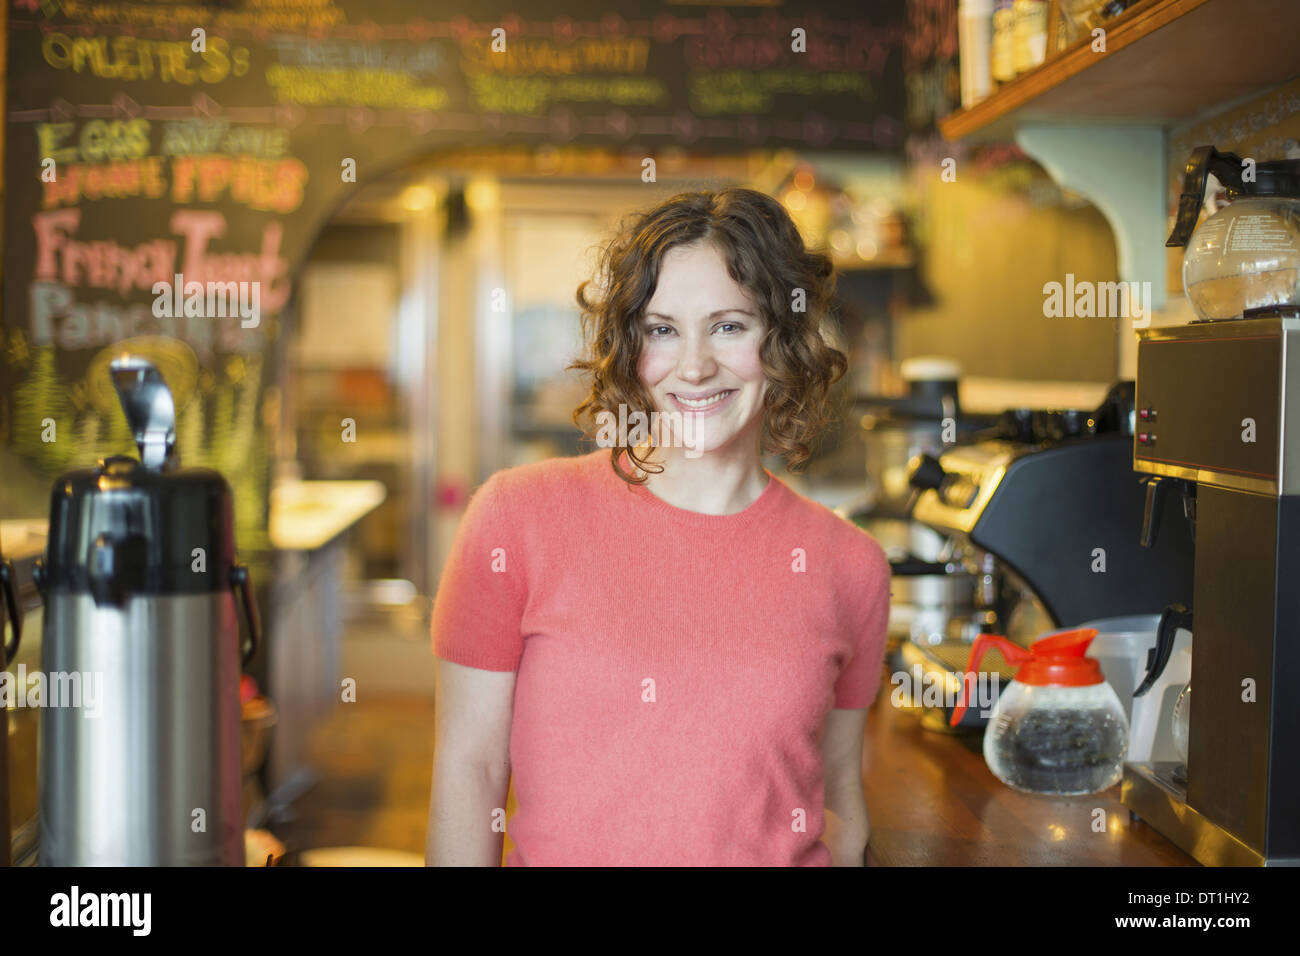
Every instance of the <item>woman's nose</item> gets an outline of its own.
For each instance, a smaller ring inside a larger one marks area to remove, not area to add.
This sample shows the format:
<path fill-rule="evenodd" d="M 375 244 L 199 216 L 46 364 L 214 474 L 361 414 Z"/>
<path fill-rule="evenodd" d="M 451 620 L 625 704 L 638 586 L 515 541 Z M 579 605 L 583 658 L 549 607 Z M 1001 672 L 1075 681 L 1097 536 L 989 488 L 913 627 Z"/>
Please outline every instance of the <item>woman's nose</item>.
<path fill-rule="evenodd" d="M 677 372 L 679 377 L 690 381 L 703 379 L 713 374 L 716 367 L 710 342 L 706 339 L 688 339 L 685 342 L 679 359 Z"/>

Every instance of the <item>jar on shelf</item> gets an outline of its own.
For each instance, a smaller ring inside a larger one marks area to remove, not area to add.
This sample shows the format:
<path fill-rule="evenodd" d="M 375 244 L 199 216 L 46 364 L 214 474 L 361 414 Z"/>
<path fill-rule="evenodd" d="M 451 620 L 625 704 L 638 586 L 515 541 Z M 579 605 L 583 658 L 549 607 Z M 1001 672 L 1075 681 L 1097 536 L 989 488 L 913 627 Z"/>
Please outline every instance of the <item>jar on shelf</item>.
<path fill-rule="evenodd" d="M 998 0 L 993 15 L 993 32 L 991 66 L 993 79 L 1001 83 L 1014 79 L 1016 74 L 1014 63 L 1014 25 L 1015 21 L 1014 0 Z"/>
<path fill-rule="evenodd" d="M 1046 56 L 1048 11 L 1049 7 L 1047 0 L 1014 0 L 1013 13 L 1013 68 L 1017 75 L 1033 69 L 1044 62 Z"/>

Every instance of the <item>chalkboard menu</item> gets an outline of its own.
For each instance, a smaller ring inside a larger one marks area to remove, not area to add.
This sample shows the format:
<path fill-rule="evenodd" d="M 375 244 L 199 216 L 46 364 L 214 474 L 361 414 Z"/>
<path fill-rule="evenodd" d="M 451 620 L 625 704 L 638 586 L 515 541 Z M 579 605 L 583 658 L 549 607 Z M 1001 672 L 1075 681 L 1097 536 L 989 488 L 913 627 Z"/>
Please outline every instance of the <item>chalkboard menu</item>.
<path fill-rule="evenodd" d="M 903 135 L 904 0 L 709 5 L 573 0 L 542 4 L 424 0 L 251 0 L 180 4 L 130 0 L 14 0 L 9 7 L 0 419 L 9 455 L 45 484 L 62 470 L 133 449 L 106 373 L 107 362 L 122 347 L 142 352 L 159 364 L 177 399 L 181 462 L 220 468 L 234 486 L 240 551 L 266 549 L 268 453 L 261 407 L 273 374 L 272 347 L 283 334 L 295 274 L 322 225 L 354 189 L 418 156 L 453 147 L 543 144 L 614 146 L 653 154 L 666 145 L 711 153 L 784 146 L 828 151 L 901 152 Z"/>

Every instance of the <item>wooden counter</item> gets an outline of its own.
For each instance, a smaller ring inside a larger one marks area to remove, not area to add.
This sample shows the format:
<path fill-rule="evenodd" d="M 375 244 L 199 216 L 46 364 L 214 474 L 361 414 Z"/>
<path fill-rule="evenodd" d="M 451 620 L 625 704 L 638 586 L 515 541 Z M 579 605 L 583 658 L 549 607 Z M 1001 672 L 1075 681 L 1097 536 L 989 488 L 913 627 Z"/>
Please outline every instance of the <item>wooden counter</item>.
<path fill-rule="evenodd" d="M 867 864 L 890 866 L 1197 866 L 1196 861 L 1142 821 L 1130 821 L 1128 809 L 1120 802 L 1120 786 L 1084 797 L 1053 797 L 1024 794 L 1006 787 L 989 772 L 981 753 L 982 730 L 952 736 L 921 727 L 919 717 L 890 705 L 891 685 L 885 683 L 869 713 L 864 751 L 864 778 L 871 830 Z M 1104 832 L 1093 831 L 1097 807 L 1104 811 Z"/>

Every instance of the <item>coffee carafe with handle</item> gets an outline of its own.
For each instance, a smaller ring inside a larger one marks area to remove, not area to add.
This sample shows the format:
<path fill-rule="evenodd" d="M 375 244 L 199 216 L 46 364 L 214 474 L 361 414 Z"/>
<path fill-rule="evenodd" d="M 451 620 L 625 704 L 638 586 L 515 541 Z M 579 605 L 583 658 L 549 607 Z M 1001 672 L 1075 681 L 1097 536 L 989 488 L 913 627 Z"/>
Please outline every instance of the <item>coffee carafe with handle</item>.
<path fill-rule="evenodd" d="M 1185 248 L 1182 273 L 1184 290 L 1200 321 L 1276 315 L 1300 309 L 1300 159 L 1261 161 L 1216 150 L 1212 145 L 1196 148 L 1187 162 L 1175 225 L 1165 245 Z M 1224 188 L 1229 203 L 1197 224 L 1205 203 L 1207 184 L 1212 173 Z"/>
<path fill-rule="evenodd" d="M 981 634 L 973 644 L 958 704 L 949 722 L 956 727 L 966 710 L 982 658 L 989 649 L 996 647 L 1015 670 L 1014 681 L 998 695 L 985 729 L 982 752 L 991 771 L 1000 781 L 1019 791 L 1058 795 L 1081 795 L 1105 789 L 1120 781 L 1130 728 L 1121 703 L 1096 661 L 1085 654 L 1097 631 L 1091 628 L 1062 632 L 1037 640 L 1027 650 L 999 635 Z"/>

